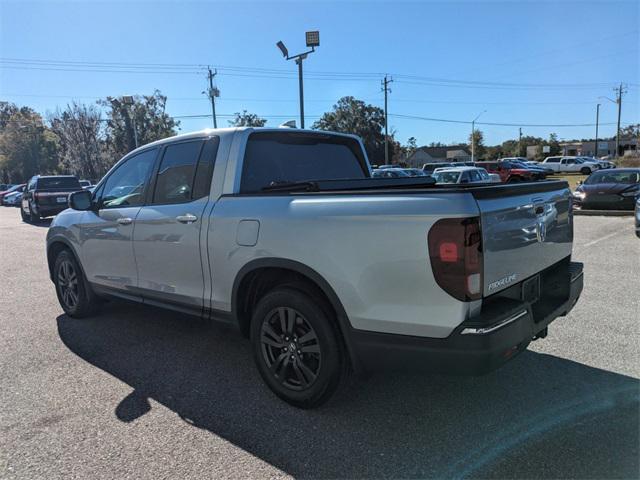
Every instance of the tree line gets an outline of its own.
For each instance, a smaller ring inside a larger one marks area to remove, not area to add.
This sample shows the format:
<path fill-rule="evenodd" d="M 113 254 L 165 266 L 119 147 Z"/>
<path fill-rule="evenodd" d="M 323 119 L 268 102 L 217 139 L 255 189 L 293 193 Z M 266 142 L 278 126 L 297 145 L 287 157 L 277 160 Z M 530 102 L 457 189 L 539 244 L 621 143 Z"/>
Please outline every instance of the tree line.
<path fill-rule="evenodd" d="M 92 104 L 73 102 L 45 117 L 28 106 L 21 107 L 9 102 L 0 102 L 0 181 L 7 183 L 23 182 L 35 174 L 73 174 L 84 179 L 99 180 L 116 161 L 136 147 L 177 134 L 180 122 L 165 112 L 167 97 L 157 90 L 150 95 L 140 95 L 132 97 L 107 97 Z M 334 106 L 312 125 L 313 129 L 351 133 L 361 137 L 372 164 L 382 164 L 385 157 L 384 110 L 349 95 L 340 99 Z M 473 141 L 475 156 L 479 159 L 493 159 L 506 156 L 525 156 L 527 146 L 537 146 L 537 158 L 561 152 L 557 134 L 552 133 L 548 139 L 525 135 L 519 140 L 508 140 L 499 145 L 485 146 L 483 132 L 477 129 L 464 145 L 470 150 Z M 390 162 L 402 165 L 418 148 L 416 138 L 410 137 L 405 145 L 395 139 L 397 132 L 392 129 L 388 137 Z M 267 120 L 245 110 L 237 113 L 228 122 L 230 126 L 264 126 Z M 638 134 L 639 126 L 627 127 L 631 134 Z M 542 154 L 542 146 L 550 146 L 550 152 Z M 428 146 L 445 146 L 437 141 Z"/>

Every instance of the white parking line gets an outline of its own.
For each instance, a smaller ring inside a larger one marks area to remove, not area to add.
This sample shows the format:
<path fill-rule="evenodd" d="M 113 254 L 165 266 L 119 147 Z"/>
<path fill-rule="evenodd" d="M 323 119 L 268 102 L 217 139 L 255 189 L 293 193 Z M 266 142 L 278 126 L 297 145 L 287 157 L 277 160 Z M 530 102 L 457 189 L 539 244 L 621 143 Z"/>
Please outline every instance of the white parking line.
<path fill-rule="evenodd" d="M 599 238 L 594 240 L 578 246 L 578 248 L 584 248 L 592 246 L 602 241 L 610 238 L 616 235 L 625 231 L 626 231 L 626 225 L 625 228 L 616 231 Z"/>

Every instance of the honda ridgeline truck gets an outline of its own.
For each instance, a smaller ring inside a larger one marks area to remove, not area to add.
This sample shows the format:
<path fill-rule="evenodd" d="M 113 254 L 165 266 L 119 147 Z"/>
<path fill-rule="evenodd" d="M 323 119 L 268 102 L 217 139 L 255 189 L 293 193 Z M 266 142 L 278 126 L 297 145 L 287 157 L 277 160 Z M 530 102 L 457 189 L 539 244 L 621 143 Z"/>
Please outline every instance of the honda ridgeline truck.
<path fill-rule="evenodd" d="M 56 216 L 49 228 L 46 245 L 49 269 L 61 306 L 70 317 L 85 317 L 99 307 L 101 297 L 117 297 L 233 324 L 250 339 L 257 368 L 267 385 L 282 399 L 301 408 L 315 407 L 330 398 L 345 373 L 394 368 L 479 375 L 496 368 L 525 349 L 532 340 L 546 336 L 549 323 L 571 311 L 582 290 L 582 265 L 571 261 L 573 230 L 570 191 L 566 182 L 553 181 L 507 185 L 435 185 L 430 177 L 374 179 L 361 141 L 355 136 L 325 132 L 285 129 L 234 128 L 207 131 L 174 137 L 140 147 L 120 160 L 91 192 L 81 191 L 69 195 L 70 208 Z"/>

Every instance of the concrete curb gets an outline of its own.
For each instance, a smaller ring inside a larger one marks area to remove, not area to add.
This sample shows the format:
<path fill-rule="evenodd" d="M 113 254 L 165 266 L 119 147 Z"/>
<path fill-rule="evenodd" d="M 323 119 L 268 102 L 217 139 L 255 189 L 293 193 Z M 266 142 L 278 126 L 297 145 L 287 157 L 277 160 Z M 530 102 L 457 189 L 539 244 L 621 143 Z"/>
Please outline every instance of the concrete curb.
<path fill-rule="evenodd" d="M 579 216 L 579 215 L 588 216 L 634 216 L 634 210 L 590 210 L 574 209 L 572 214 Z"/>

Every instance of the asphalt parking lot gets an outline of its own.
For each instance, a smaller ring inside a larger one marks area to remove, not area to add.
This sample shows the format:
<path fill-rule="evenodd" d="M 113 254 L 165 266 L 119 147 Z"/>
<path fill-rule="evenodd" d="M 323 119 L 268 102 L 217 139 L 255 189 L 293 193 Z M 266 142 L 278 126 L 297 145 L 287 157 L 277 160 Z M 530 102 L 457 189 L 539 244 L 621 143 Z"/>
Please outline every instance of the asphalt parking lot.
<path fill-rule="evenodd" d="M 0 264 L 2 270 L 0 340 L 0 478 L 240 478 L 285 477 L 344 478 L 364 477 L 493 478 L 637 478 L 640 474 L 640 241 L 633 233 L 633 217 L 575 217 L 575 259 L 585 263 L 585 290 L 572 314 L 553 323 L 546 339 L 532 343 L 529 350 L 493 374 L 473 378 L 420 375 L 375 374 L 366 380 L 355 378 L 326 407 L 313 411 L 299 411 L 276 399 L 262 383 L 252 361 L 248 342 L 228 328 L 203 325 L 179 314 L 118 302 L 109 303 L 98 317 L 78 321 L 63 315 L 48 277 L 43 246 L 48 224 L 30 225 L 20 222 L 17 209 L 0 207 Z"/>

